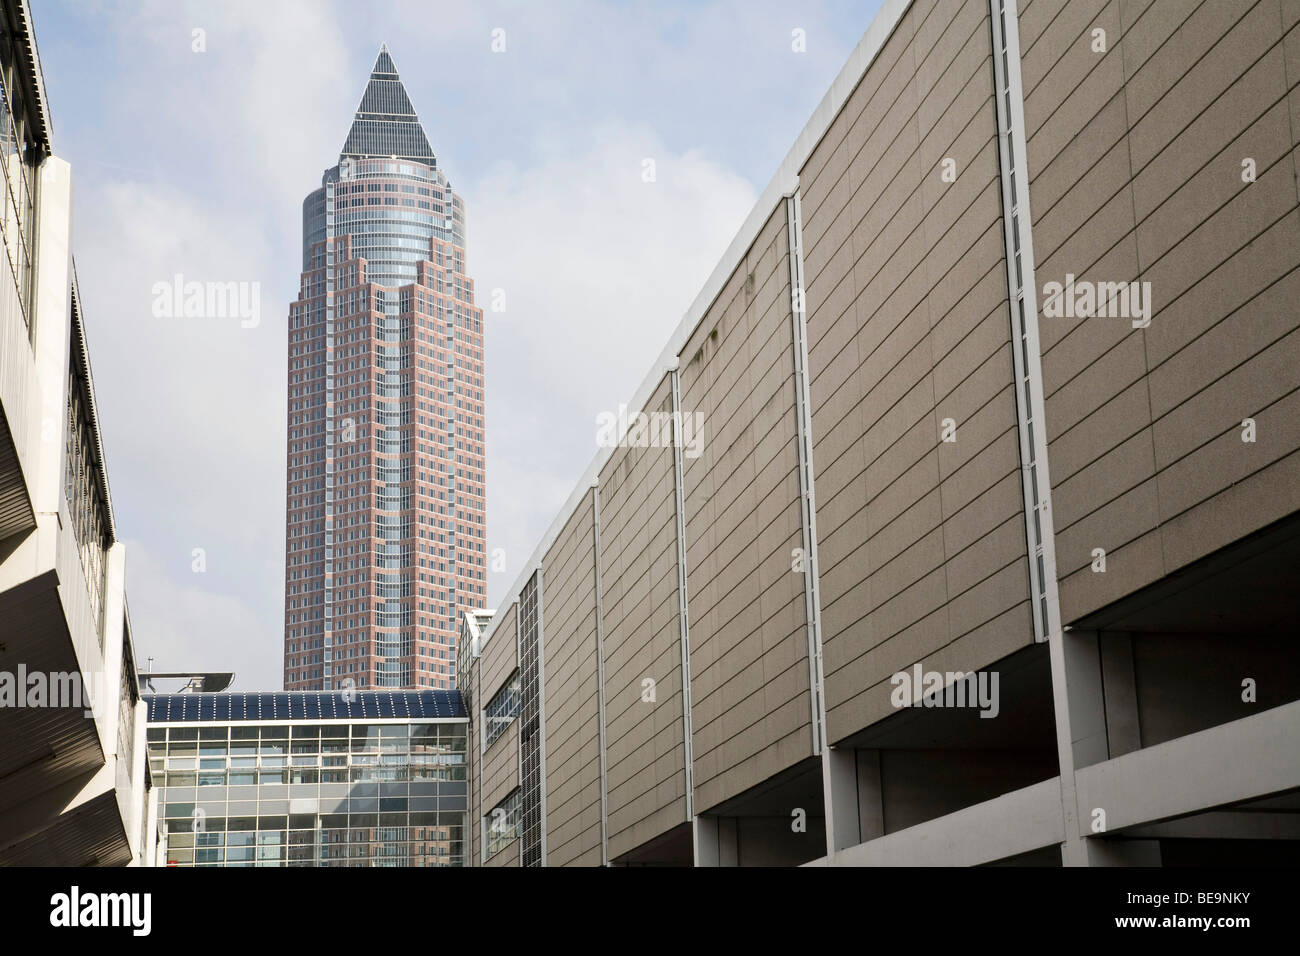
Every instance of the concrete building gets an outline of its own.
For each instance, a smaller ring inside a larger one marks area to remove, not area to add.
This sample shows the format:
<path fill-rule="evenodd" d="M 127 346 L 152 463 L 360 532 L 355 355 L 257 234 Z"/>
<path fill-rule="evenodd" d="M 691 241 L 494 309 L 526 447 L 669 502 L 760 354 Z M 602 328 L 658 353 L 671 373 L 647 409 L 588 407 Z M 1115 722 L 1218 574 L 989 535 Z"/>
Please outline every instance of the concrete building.
<path fill-rule="evenodd" d="M 70 165 L 55 156 L 41 68 L 26 0 L 0 1 L 0 151 L 5 259 L 0 269 L 0 865 L 116 865 L 149 863 L 156 841 L 149 835 L 150 779 L 144 756 L 144 708 L 139 693 L 124 582 L 125 548 L 117 536 L 99 426 L 84 314 L 72 258 L 72 186 Z"/>
<path fill-rule="evenodd" d="M 483 318 L 465 262 L 465 208 L 437 161 L 386 46 L 380 51 L 339 159 L 303 206 L 303 270 L 300 294 L 289 313 L 288 440 L 284 686 L 292 690 L 355 688 L 449 688 L 454 686 L 458 614 L 485 604 L 485 507 Z"/>
<path fill-rule="evenodd" d="M 454 691 L 397 692 L 186 693 L 149 696 L 148 746 L 152 770 L 162 785 L 158 802 L 165 852 L 160 861 L 173 866 L 463 866 L 466 813 L 466 723 L 459 695 Z"/>
<path fill-rule="evenodd" d="M 1300 583 L 1300 245 L 1300 3 L 1165 0 L 887 0 L 630 404 L 649 416 L 599 453 L 474 645 L 458 680 L 471 690 L 473 862 L 489 865 L 1094 865 L 1294 862 L 1300 827 L 1300 655 L 1294 639 Z M 660 421 L 676 440 L 652 441 Z"/>

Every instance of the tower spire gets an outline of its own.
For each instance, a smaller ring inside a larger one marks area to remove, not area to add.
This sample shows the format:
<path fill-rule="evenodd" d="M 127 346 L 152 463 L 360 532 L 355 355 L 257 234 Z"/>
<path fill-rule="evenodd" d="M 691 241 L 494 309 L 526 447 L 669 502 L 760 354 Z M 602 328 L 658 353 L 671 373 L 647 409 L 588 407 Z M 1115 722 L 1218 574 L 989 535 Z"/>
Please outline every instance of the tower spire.
<path fill-rule="evenodd" d="M 410 160 L 436 166 L 435 156 L 385 43 L 381 46 L 341 153 L 341 158 L 388 157 Z"/>

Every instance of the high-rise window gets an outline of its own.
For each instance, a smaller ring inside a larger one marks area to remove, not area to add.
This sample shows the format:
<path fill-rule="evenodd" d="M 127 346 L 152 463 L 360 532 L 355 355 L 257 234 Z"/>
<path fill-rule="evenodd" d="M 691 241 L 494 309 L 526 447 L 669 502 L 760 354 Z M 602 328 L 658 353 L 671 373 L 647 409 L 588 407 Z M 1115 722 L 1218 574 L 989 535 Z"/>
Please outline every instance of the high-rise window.
<path fill-rule="evenodd" d="M 104 553 L 110 542 L 107 506 L 103 495 L 102 463 L 99 459 L 91 420 L 90 395 L 85 377 L 80 366 L 80 343 L 74 340 L 68 386 L 66 435 L 64 461 L 64 487 L 73 535 L 77 543 L 95 622 L 102 649 L 104 633 L 102 623 L 104 572 Z"/>
<path fill-rule="evenodd" d="M 22 86 L 16 60 L 20 53 L 17 24 L 2 22 L 0 32 L 0 179 L 4 194 L 0 203 L 0 226 L 11 279 L 15 286 L 21 313 L 31 333 L 35 326 L 32 318 L 37 170 L 41 157 L 33 133 L 32 104 Z M 0 21 L 7 21 L 9 10 L 0 13 Z"/>
<path fill-rule="evenodd" d="M 520 826 L 521 792 L 517 787 L 501 803 L 484 817 L 484 828 L 486 835 L 486 854 L 489 859 L 519 836 Z"/>
<path fill-rule="evenodd" d="M 519 674 L 516 670 L 483 710 L 485 748 L 489 747 L 503 733 L 519 714 L 520 706 L 520 683 Z"/>

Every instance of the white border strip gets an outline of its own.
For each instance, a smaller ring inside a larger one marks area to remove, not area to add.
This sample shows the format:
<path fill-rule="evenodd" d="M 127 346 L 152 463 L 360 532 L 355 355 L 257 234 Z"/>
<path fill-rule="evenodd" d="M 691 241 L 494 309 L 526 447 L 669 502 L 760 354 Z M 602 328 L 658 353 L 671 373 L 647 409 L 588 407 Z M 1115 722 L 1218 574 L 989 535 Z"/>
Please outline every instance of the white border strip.
<path fill-rule="evenodd" d="M 797 189 L 786 201 L 789 250 L 788 257 L 790 278 L 796 401 L 798 463 L 801 501 L 802 542 L 805 562 L 805 604 L 810 684 L 810 705 L 813 755 L 821 755 L 826 746 L 825 714 L 817 534 L 810 393 L 806 333 L 806 295 L 804 284 L 800 194 Z"/>
<path fill-rule="evenodd" d="M 1078 834 L 1075 766 L 1067 668 L 1057 586 L 1054 534 L 1044 408 L 1035 269 L 1026 146 L 1017 0 L 989 0 L 994 66 L 1006 262 L 1023 495 L 1032 607 L 1031 614 L 1036 643 L 1048 643 L 1059 763 L 1059 786 L 1064 838 L 1061 857 L 1066 865 L 1087 865 L 1087 852 Z"/>
<path fill-rule="evenodd" d="M 1015 396 L 1019 422 L 1021 465 L 1030 577 L 1033 601 L 1032 615 L 1036 641 L 1045 642 L 1061 628 L 1057 589 L 1054 535 L 1043 392 L 1036 284 L 1020 64 L 1017 0 L 990 0 L 1002 190 L 1002 207 L 1014 369 L 1016 376 Z M 1002 31 L 1005 27 L 1006 58 L 1002 54 Z M 1011 143 L 1011 153 L 1006 149 L 1008 135 Z M 1015 249 L 1019 248 L 1019 268 Z"/>
<path fill-rule="evenodd" d="M 690 655 L 688 578 L 686 561 L 684 480 L 682 458 L 683 440 L 679 372 L 675 369 L 670 373 L 673 411 L 674 439 L 673 445 L 674 495 L 678 574 L 679 634 L 681 659 L 682 708 L 686 810 L 686 821 L 694 819 L 693 781 L 693 734 Z"/>
<path fill-rule="evenodd" d="M 595 622 L 598 688 L 597 698 L 598 712 L 598 741 L 599 745 L 601 862 L 603 866 L 609 866 L 608 845 L 607 742 L 605 700 L 605 681 L 603 635 L 603 610 L 600 554 L 601 548 L 600 525 L 600 490 L 598 480 L 591 488 L 593 511 L 593 537 Z"/>

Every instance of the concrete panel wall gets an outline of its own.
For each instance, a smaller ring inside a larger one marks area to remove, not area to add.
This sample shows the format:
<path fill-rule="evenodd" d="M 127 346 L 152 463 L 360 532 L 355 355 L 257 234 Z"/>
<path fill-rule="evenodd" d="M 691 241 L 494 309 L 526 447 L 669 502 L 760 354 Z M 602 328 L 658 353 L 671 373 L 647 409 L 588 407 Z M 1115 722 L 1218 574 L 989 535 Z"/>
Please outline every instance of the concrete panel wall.
<path fill-rule="evenodd" d="M 1205 3 L 1031 0 L 1021 15 L 1026 127 L 1039 287 L 1070 274 L 1087 281 L 1149 281 L 1153 306 L 1150 328 L 1134 329 L 1125 317 L 1042 318 L 1040 324 L 1062 617 L 1068 623 L 1300 508 L 1300 394 L 1300 314 L 1293 305 L 1300 290 L 1300 212 L 1297 208 L 1296 154 L 1300 115 L 1300 6 L 1292 0 Z M 1093 548 L 1107 551 L 1107 573 L 1091 571 Z M 1246 417 L 1258 423 L 1255 443 L 1240 440 Z M 1253 160 L 1255 182 L 1243 182 L 1243 160 Z M 1105 30 L 1105 53 L 1093 49 L 1096 29 Z"/>
<path fill-rule="evenodd" d="M 482 762 L 483 771 L 483 790 L 482 804 L 485 816 L 519 785 L 518 721 L 516 720 L 494 741 L 490 744 Z"/>
<path fill-rule="evenodd" d="M 547 840 L 547 865 L 600 865 L 600 766 L 598 716 L 598 685 L 593 494 L 589 494 L 580 508 L 571 517 L 543 561 L 546 678 L 545 705 Z"/>
<path fill-rule="evenodd" d="M 481 710 L 492 698 L 512 672 L 518 668 L 517 617 L 517 604 L 512 597 L 510 605 L 499 612 L 499 623 L 488 642 L 482 647 L 479 666 L 481 675 L 480 701 L 476 703 Z"/>
<path fill-rule="evenodd" d="M 516 867 L 520 866 L 519 857 L 519 841 L 516 840 L 488 859 L 485 865 L 489 867 Z"/>
<path fill-rule="evenodd" d="M 678 576 L 672 447 L 621 447 L 616 449 L 599 475 L 601 494 L 601 565 L 606 684 L 609 853 L 612 859 L 686 821 L 681 667 L 678 622 Z M 665 377 L 646 404 L 646 412 L 672 412 L 671 386 Z M 644 680 L 654 681 L 651 694 Z"/>
<path fill-rule="evenodd" d="M 682 412 L 703 415 L 703 453 L 682 461 L 690 630 L 695 812 L 703 814 L 812 754 L 803 580 L 790 564 L 801 537 L 786 200 L 797 168 L 801 202 L 828 741 L 837 742 L 892 714 L 890 676 L 917 663 L 934 670 L 979 670 L 1033 642 L 988 5 L 978 2 L 919 0 L 908 5 L 871 61 L 836 113 L 824 104 L 698 301 L 664 357 L 678 356 Z M 1039 318 L 1046 425 L 1062 619 L 1066 624 L 1300 508 L 1300 274 L 1300 199 L 1296 181 L 1300 110 L 1300 3 L 1295 0 L 1027 0 L 1019 17 L 1027 156 L 1016 156 L 1018 200 L 1031 199 L 1037 287 L 1066 280 L 1151 282 L 1153 322 L 1139 330 L 1127 318 Z M 674 463 L 671 447 L 618 447 L 599 470 L 611 858 L 646 844 L 686 820 Z M 576 492 L 541 556 L 546 590 L 548 841 L 552 862 L 592 862 L 600 856 L 592 494 Z M 515 667 L 513 610 L 481 662 L 485 702 Z M 648 413 L 673 411 L 670 377 L 646 383 Z M 508 770 L 485 761 L 496 797 L 508 792 Z M 1090 571 L 1093 547 L 1107 549 L 1108 573 Z M 1244 418 L 1255 419 L 1255 442 L 1240 441 Z"/>
<path fill-rule="evenodd" d="M 930 0 L 912 4 L 801 172 L 820 564 L 828 737 L 832 742 L 889 715 L 889 676 L 920 661 L 933 670 L 977 669 L 1032 641 L 1002 225 L 990 24 L 985 4 Z M 956 427 L 955 442 L 940 441 L 946 418 Z M 952 159 L 955 181 L 943 180 L 944 159 Z"/>
<path fill-rule="evenodd" d="M 683 457 L 695 767 L 696 813 L 702 812 L 810 755 L 812 744 L 803 574 L 793 571 L 794 551 L 801 543 L 792 317 L 786 209 L 782 202 L 771 215 L 735 273 L 679 355 L 682 413 L 702 416 L 705 437 L 698 457 Z"/>

